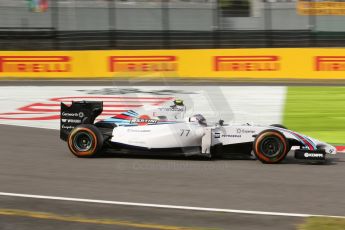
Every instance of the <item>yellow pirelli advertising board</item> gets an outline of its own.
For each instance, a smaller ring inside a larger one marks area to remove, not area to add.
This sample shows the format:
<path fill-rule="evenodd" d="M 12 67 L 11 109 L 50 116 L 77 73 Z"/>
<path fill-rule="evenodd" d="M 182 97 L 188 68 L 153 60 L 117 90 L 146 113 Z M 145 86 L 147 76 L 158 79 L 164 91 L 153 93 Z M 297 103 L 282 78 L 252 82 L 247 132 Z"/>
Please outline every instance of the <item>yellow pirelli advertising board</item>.
<path fill-rule="evenodd" d="M 256 78 L 260 79 L 269 78 L 281 79 L 285 78 L 298 79 L 345 79 L 345 49 L 307 48 L 284 48 L 280 49 L 241 49 L 187 50 L 144 50 L 126 51 L 122 50 L 106 51 L 17 51 L 0 51 L 0 78 L 20 77 L 27 78 L 116 78 L 136 77 L 163 78 L 167 77 L 182 78 Z"/>
<path fill-rule="evenodd" d="M 297 5 L 297 10 L 300 15 L 321 15 L 319 16 L 326 15 L 345 15 L 345 2 L 342 0 L 298 0 Z"/>

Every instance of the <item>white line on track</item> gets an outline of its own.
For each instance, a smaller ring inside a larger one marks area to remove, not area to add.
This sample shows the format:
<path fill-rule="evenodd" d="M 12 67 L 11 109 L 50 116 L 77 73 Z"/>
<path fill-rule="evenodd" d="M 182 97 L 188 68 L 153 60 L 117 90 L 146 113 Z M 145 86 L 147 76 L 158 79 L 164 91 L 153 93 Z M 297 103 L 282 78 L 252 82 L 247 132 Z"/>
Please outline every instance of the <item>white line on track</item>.
<path fill-rule="evenodd" d="M 264 215 L 276 216 L 295 217 L 326 217 L 341 218 L 345 218 L 345 216 L 339 216 L 319 215 L 311 214 L 293 213 L 275 212 L 255 211 L 247 210 L 227 209 L 211 208 L 199 207 L 185 206 L 169 205 L 159 204 L 139 203 L 129 202 L 113 201 L 103 200 L 87 199 L 64 197 L 51 196 L 37 195 L 26 194 L 12 193 L 0 192 L 0 196 L 20 197 L 25 198 L 43 199 L 52 200 L 65 201 L 80 202 L 89 203 L 108 204 L 130 206 L 146 207 L 157 208 L 171 209 L 182 210 L 203 211 L 210 212 L 217 212 L 230 213 L 241 214 Z"/>

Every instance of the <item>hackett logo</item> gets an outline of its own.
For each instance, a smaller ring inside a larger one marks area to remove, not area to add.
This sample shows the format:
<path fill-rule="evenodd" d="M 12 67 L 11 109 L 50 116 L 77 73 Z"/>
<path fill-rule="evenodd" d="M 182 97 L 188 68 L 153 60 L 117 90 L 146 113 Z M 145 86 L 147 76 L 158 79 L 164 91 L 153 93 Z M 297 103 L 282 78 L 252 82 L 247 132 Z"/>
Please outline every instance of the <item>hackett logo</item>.
<path fill-rule="evenodd" d="M 279 58 L 278 56 L 215 56 L 214 59 L 214 70 L 217 71 L 279 71 L 280 67 Z"/>
<path fill-rule="evenodd" d="M 45 73 L 54 72 L 71 72 L 71 57 L 67 56 L 0 56 L 0 72 L 47 72 Z"/>
<path fill-rule="evenodd" d="M 109 71 L 112 72 L 164 72 L 177 71 L 178 66 L 176 61 L 178 57 L 174 56 L 109 56 Z"/>
<path fill-rule="evenodd" d="M 315 59 L 315 70 L 318 71 L 345 71 L 345 56 L 316 56 Z"/>

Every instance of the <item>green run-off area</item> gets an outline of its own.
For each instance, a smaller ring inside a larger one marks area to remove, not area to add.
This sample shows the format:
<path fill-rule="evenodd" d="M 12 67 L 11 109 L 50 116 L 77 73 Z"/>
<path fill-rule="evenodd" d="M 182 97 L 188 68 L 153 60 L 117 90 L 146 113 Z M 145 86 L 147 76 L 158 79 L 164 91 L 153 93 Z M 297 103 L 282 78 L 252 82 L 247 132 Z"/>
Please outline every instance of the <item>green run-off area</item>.
<path fill-rule="evenodd" d="M 320 217 L 308 217 L 310 218 L 306 218 L 305 223 L 302 224 L 296 229 L 301 230 L 344 230 L 345 228 L 345 219 L 343 218 L 338 218 Z"/>
<path fill-rule="evenodd" d="M 288 89 L 284 114 L 284 119 L 283 123 L 290 129 L 310 136 L 320 140 L 334 144 L 345 144 L 345 87 L 289 87 Z"/>

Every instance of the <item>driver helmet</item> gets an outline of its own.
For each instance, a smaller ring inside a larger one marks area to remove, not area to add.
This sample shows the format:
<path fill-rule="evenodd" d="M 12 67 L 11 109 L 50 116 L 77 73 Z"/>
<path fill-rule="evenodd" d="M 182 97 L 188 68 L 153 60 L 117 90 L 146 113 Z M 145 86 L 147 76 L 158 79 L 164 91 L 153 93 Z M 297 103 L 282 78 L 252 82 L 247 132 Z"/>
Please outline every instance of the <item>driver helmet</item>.
<path fill-rule="evenodd" d="M 198 123 L 203 125 L 207 125 L 206 122 L 206 120 L 204 116 L 200 114 L 195 114 L 197 115 L 194 115 L 191 117 L 189 119 L 190 122 L 198 122 Z"/>

